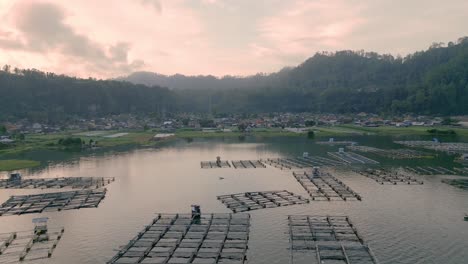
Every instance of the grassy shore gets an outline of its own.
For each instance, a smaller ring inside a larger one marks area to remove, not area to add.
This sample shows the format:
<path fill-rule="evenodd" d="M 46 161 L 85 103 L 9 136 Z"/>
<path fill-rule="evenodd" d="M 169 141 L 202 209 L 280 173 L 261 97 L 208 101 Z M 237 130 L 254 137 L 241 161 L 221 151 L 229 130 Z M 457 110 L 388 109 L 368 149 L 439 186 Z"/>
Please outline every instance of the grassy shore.
<path fill-rule="evenodd" d="M 95 132 L 70 131 L 54 134 L 42 134 L 26 135 L 25 141 L 17 141 L 13 146 L 0 149 L 0 158 L 8 158 L 17 154 L 37 150 L 64 150 L 66 148 L 58 143 L 59 139 L 63 139 L 69 137 L 79 137 L 86 142 L 92 140 L 99 143 L 96 145 L 101 148 L 110 148 L 120 146 L 153 146 L 161 143 L 158 141 L 152 141 L 153 136 L 159 132 L 151 131 L 105 131 Z M 335 136 L 377 135 L 396 136 L 405 135 L 428 136 L 439 136 L 435 134 L 428 133 L 428 129 L 436 129 L 442 131 L 453 130 L 457 136 L 468 137 L 468 129 L 460 128 L 434 127 L 391 127 L 387 126 L 375 127 L 364 127 L 352 125 L 341 125 L 337 126 L 321 126 L 309 128 L 314 132 L 316 138 Z M 249 136 L 262 137 L 307 137 L 307 133 L 298 133 L 278 128 L 255 129 L 247 133 L 243 133 L 234 128 L 231 132 L 207 132 L 183 129 L 179 130 L 175 133 L 175 137 L 168 139 L 169 140 L 180 138 L 208 138 Z M 30 167 L 36 165 L 31 163 L 26 162 L 19 167 Z M 128 133 L 117 137 L 111 136 L 119 133 Z M 16 165 L 16 161 L 10 163 Z M 9 161 L 4 164 L 10 164 Z M 13 169 L 17 168 L 13 165 Z"/>
<path fill-rule="evenodd" d="M 31 160 L 0 160 L 0 171 L 9 171 L 21 169 L 30 168 L 35 167 L 40 165 L 40 162 Z"/>

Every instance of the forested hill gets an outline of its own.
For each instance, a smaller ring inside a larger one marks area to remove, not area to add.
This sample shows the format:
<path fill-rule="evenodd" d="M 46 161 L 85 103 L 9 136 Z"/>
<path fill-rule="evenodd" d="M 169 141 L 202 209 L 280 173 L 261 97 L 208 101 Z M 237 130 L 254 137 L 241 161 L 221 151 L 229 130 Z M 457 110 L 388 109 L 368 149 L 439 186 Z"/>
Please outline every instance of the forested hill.
<path fill-rule="evenodd" d="M 441 114 L 468 114 L 468 38 L 461 38 L 455 43 L 451 42 L 446 45 L 434 44 L 426 51 L 414 53 L 403 58 L 364 52 L 343 51 L 334 53 L 319 53 L 307 60 L 299 66 L 268 75 L 257 75 L 243 78 L 229 76 L 221 78 L 210 76 L 188 76 L 180 75 L 168 76 L 145 72 L 137 72 L 123 79 L 136 83 L 169 87 L 178 95 L 178 108 L 187 111 L 193 110 L 202 111 L 214 110 L 219 112 L 234 111 L 255 111 L 259 112 L 272 111 L 369 112 Z"/>
<path fill-rule="evenodd" d="M 468 114 L 468 37 L 446 46 L 438 44 L 423 52 L 418 52 L 403 58 L 364 52 L 341 51 L 332 54 L 319 53 L 307 60 L 299 66 L 268 75 L 257 75 L 243 78 L 233 77 L 218 78 L 212 77 L 160 76 L 144 80 L 150 86 L 123 81 L 109 80 L 81 79 L 32 70 L 20 70 L 5 66 L 0 72 L 0 120 L 26 117 L 35 120 L 58 120 L 72 116 L 90 117 L 126 113 L 198 112 L 225 113 L 308 111 L 314 112 L 337 113 L 367 112 L 376 113 L 406 113 L 451 115 Z M 135 74 L 127 79 L 137 82 Z M 143 74 L 150 77 L 155 74 Z"/>
<path fill-rule="evenodd" d="M 79 79 L 51 73 L 46 73 L 35 70 L 27 70 L 11 69 L 6 65 L 0 73 L 0 120 L 13 120 L 17 118 L 28 118 L 35 121 L 53 121 L 62 120 L 70 116 L 87 117 L 92 117 L 126 113 L 148 113 L 162 111 L 175 111 L 173 93 L 166 88 L 161 88 L 156 86 L 150 87 L 142 85 L 137 85 L 126 82 L 88 79 Z"/>

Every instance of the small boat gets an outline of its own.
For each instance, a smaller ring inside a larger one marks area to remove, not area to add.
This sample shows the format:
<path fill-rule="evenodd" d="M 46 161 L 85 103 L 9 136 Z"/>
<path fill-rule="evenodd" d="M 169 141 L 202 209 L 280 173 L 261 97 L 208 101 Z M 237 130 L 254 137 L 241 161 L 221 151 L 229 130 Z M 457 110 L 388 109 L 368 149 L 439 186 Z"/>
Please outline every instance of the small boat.
<path fill-rule="evenodd" d="M 468 214 L 465 214 L 464 220 L 467 221 L 468 221 Z"/>
<path fill-rule="evenodd" d="M 223 177 L 219 177 L 219 180 L 223 180 L 225 178 Z"/>

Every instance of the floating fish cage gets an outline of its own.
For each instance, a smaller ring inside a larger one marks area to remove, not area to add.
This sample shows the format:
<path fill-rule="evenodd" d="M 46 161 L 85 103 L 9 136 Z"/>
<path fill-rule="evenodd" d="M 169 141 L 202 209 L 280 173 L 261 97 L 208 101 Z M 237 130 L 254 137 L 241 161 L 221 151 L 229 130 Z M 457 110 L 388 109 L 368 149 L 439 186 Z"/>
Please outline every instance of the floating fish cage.
<path fill-rule="evenodd" d="M 50 258 L 63 235 L 65 229 L 63 228 L 52 229 L 48 228 L 47 232 L 40 235 L 36 234 L 35 230 L 0 234 L 0 263 L 17 263 L 23 261 L 27 261 L 31 260 L 38 261 L 38 260 Z"/>
<path fill-rule="evenodd" d="M 433 167 L 435 166 L 426 166 L 424 167 L 418 166 L 414 167 L 405 167 L 404 169 L 409 172 L 420 175 L 455 175 L 459 174 L 455 170 L 451 170 L 440 166 Z"/>
<path fill-rule="evenodd" d="M 468 179 L 443 179 L 442 182 L 453 186 L 464 190 L 468 190 Z"/>
<path fill-rule="evenodd" d="M 325 145 L 353 145 L 357 144 L 357 142 L 351 141 L 340 141 L 331 140 L 327 141 L 322 141 L 316 142 L 316 144 Z"/>
<path fill-rule="evenodd" d="M 107 264 L 149 263 L 234 263 L 245 263 L 249 237 L 250 223 L 250 214 L 202 214 L 197 217 L 187 214 L 158 214 L 158 216 L 114 256 Z"/>
<path fill-rule="evenodd" d="M 31 178 L 27 179 L 23 178 L 15 179 L 0 179 L 0 189 L 50 189 L 48 188 L 55 189 L 67 188 L 78 189 L 82 189 L 101 188 L 115 181 L 115 177 L 62 177 L 58 178 Z"/>
<path fill-rule="evenodd" d="M 281 169 L 297 169 L 310 168 L 318 166 L 338 166 L 345 165 L 345 163 L 341 161 L 331 159 L 317 156 L 305 156 L 307 157 L 288 158 L 284 158 L 268 159 L 264 162 L 269 165 Z"/>
<path fill-rule="evenodd" d="M 213 161 L 202 161 L 201 164 L 201 168 L 203 169 L 220 168 L 230 168 L 231 166 L 231 164 L 227 161 L 219 161 L 221 162 Z"/>
<path fill-rule="evenodd" d="M 400 171 L 396 170 L 391 171 L 387 169 L 368 169 L 364 170 L 356 171 L 356 172 L 364 176 L 374 180 L 379 183 L 383 185 L 384 184 L 391 184 L 395 185 L 400 184 L 409 184 L 407 185 L 416 184 L 420 185 L 424 184 L 424 182 L 413 177 Z"/>
<path fill-rule="evenodd" d="M 85 190 L 61 192 L 27 195 L 12 196 L 4 203 L 0 207 L 0 216 L 15 215 L 20 215 L 25 214 L 67 210 L 85 208 L 96 208 L 105 197 L 106 193 L 106 189 L 96 189 L 94 190 Z"/>
<path fill-rule="evenodd" d="M 292 205 L 309 203 L 309 200 L 293 193 L 285 190 L 281 191 L 252 192 L 224 195 L 218 196 L 217 199 L 219 200 L 235 213 L 266 208 L 273 208 L 283 206 L 288 206 Z"/>
<path fill-rule="evenodd" d="M 362 197 L 341 181 L 329 173 L 320 171 L 317 169 L 312 172 L 304 171 L 296 171 L 292 174 L 301 185 L 309 194 L 313 201 L 334 201 L 338 200 L 349 201 L 361 201 Z"/>
<path fill-rule="evenodd" d="M 409 149 L 382 149 L 373 147 L 363 146 L 348 146 L 347 148 L 350 150 L 375 154 L 386 158 L 397 159 L 404 159 L 425 158 L 432 157 L 434 156 L 430 153 L 425 152 Z"/>
<path fill-rule="evenodd" d="M 423 148 L 438 151 L 445 152 L 451 154 L 461 154 L 468 153 L 468 143 L 452 142 L 442 142 L 444 143 L 434 140 L 436 141 L 395 141 L 395 143 L 403 145 L 410 147 Z"/>
<path fill-rule="evenodd" d="M 347 216 L 318 216 L 296 215 L 290 215 L 288 218 L 289 226 L 291 263 L 294 263 L 294 255 L 309 252 L 315 253 L 313 257 L 307 263 L 321 264 L 325 263 L 348 264 L 367 264 L 378 263 L 377 259 L 369 247 L 365 244 L 363 239 L 358 232 Z"/>
<path fill-rule="evenodd" d="M 233 160 L 231 162 L 234 168 L 238 169 L 239 168 L 266 168 L 266 165 L 261 162 L 263 161 L 257 160 Z"/>
<path fill-rule="evenodd" d="M 329 155 L 334 158 L 340 160 L 348 164 L 379 164 L 379 162 L 353 152 L 348 152 L 340 151 L 338 152 L 328 152 L 328 156 Z"/>

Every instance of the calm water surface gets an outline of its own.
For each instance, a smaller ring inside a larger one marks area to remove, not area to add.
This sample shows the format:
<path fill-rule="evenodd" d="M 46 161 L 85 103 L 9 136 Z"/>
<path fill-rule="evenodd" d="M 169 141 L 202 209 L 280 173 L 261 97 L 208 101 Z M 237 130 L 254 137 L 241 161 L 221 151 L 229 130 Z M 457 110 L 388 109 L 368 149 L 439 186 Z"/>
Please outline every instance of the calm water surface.
<path fill-rule="evenodd" d="M 34 263 L 73 264 L 87 264 L 104 263 L 114 255 L 119 247 L 124 245 L 154 217 L 155 213 L 188 213 L 191 204 L 200 204 L 204 213 L 218 212 L 223 213 L 231 212 L 215 199 L 217 195 L 250 191 L 287 190 L 308 196 L 289 171 L 284 171 L 271 167 L 264 169 L 200 169 L 200 160 L 214 160 L 218 155 L 227 160 L 268 158 L 300 154 L 305 151 L 326 156 L 325 152 L 338 148 L 317 145 L 309 140 L 301 138 L 268 139 L 245 139 L 179 141 L 160 148 L 98 154 L 59 162 L 54 162 L 42 169 L 30 172 L 27 176 L 40 177 L 75 176 L 92 176 L 115 177 L 116 181 L 108 186 L 107 196 L 98 208 L 74 210 L 41 214 L 51 218 L 49 226 L 65 226 L 65 233 L 52 258 Z M 386 264 L 415 264 L 419 263 L 454 264 L 468 264 L 468 222 L 463 222 L 463 214 L 468 211 L 468 192 L 439 182 L 444 176 L 423 176 L 424 185 L 379 185 L 375 181 L 350 172 L 337 172 L 337 176 L 363 197 L 363 202 L 311 202 L 310 204 L 252 211 L 248 263 L 255 264 L 289 263 L 287 215 L 292 214 L 331 215 L 348 215 L 373 250 L 380 262 Z M 37 214 L 0 217 L 0 233 L 32 229 L 31 221 Z M 11 195 L 39 193 L 43 190 L 0 190 L 0 202 L 5 201 Z M 451 158 L 441 155 L 438 159 L 406 162 L 424 165 L 450 165 Z M 378 146 L 390 146 L 390 138 L 356 138 L 363 144 Z M 397 161 L 378 159 L 387 164 L 397 164 Z M 295 263 L 310 263 L 298 257 Z M 221 175 L 226 180 L 218 180 Z"/>

